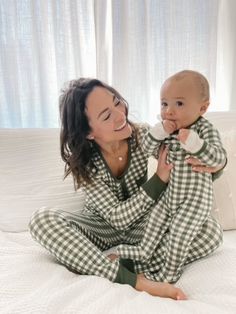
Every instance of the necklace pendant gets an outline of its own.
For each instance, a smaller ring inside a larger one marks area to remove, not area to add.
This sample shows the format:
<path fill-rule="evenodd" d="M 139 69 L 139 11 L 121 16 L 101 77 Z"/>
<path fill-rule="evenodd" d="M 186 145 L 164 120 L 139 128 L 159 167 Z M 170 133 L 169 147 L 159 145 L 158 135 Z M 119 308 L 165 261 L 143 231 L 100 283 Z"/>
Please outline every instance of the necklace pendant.
<path fill-rule="evenodd" d="M 123 157 L 119 156 L 118 159 L 120 161 L 124 160 L 123 159 Z"/>

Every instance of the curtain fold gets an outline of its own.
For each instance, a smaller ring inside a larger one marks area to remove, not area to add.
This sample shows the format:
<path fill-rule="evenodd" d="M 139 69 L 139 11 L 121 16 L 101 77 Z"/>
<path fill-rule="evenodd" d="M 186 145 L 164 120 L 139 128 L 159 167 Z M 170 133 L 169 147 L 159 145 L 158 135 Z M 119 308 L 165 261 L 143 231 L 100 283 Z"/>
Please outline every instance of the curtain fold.
<path fill-rule="evenodd" d="M 236 0 L 221 0 L 219 4 L 218 24 L 217 33 L 217 58 L 216 67 L 217 71 L 216 76 L 215 95 L 215 99 L 214 99 L 216 110 L 221 110 L 225 107 L 229 110 L 236 110 L 236 43 L 236 36 L 235 32 L 236 26 Z"/>
<path fill-rule="evenodd" d="M 212 102 L 210 111 L 223 110 L 236 110 L 236 90 L 234 86 L 236 82 L 236 38 L 235 33 L 236 25 L 236 2 L 231 0 L 89 0 L 0 0 L 0 127 L 55 127 L 59 126 L 58 97 L 65 81 L 81 77 L 96 77 L 114 86 L 129 102 L 132 120 L 154 123 L 159 110 L 159 94 L 160 86 L 167 77 L 177 71 L 184 69 L 193 69 L 201 72 L 208 77 L 211 87 Z"/>

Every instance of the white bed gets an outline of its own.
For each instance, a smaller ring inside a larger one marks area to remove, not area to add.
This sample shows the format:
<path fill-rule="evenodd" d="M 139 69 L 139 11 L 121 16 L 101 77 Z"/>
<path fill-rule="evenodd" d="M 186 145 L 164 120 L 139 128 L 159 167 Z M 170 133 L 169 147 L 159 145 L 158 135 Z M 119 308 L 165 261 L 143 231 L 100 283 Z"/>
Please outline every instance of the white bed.
<path fill-rule="evenodd" d="M 30 313 L 47 314 L 61 313 L 70 314 L 128 313 L 189 314 L 236 314 L 236 308 L 236 150 L 236 113 L 212 113 L 207 115 L 221 131 L 223 140 L 228 151 L 229 160 L 225 173 L 215 184 L 215 202 L 213 213 L 220 221 L 224 229 L 224 244 L 214 254 L 188 266 L 177 285 L 183 289 L 188 296 L 188 301 L 176 301 L 151 296 L 143 292 L 138 292 L 128 285 L 121 285 L 112 283 L 105 279 L 92 276 L 76 275 L 57 263 L 55 259 L 36 243 L 31 238 L 27 230 L 27 223 L 31 213 L 39 206 L 59 206 L 70 210 L 74 210 L 83 204 L 83 198 L 81 193 L 74 193 L 71 180 L 62 183 L 63 166 L 58 156 L 58 130 L 0 130 L 0 256 L 0 314 Z"/>
<path fill-rule="evenodd" d="M 44 250 L 31 240 L 29 234 L 25 232 L 16 234 L 0 232 L 0 263 L 1 267 L 0 278 L 0 311 L 5 314 L 24 313 L 52 314 L 61 313 L 69 314 L 76 313 L 90 314 L 119 313 L 136 314 L 140 313 L 177 314 L 217 314 L 224 313 L 231 314 L 236 313 L 236 231 L 226 231 L 223 247 L 213 255 L 200 261 L 196 262 L 187 268 L 177 285 L 184 289 L 189 297 L 189 301 L 176 301 L 154 297 L 137 291 L 127 285 L 114 284 L 105 279 L 92 276 L 79 276 L 72 273 L 58 263 Z"/>

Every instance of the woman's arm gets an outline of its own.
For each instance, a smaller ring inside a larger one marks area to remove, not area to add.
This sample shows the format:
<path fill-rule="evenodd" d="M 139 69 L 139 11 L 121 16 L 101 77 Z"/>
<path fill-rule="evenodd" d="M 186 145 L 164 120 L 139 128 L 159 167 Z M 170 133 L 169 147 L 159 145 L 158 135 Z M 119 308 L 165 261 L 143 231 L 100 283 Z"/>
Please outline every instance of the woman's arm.
<path fill-rule="evenodd" d="M 101 216 L 117 230 L 125 231 L 127 229 L 136 221 L 146 213 L 153 206 L 167 186 L 172 165 L 166 164 L 166 160 L 167 150 L 162 148 L 160 152 L 160 156 L 156 172 L 152 177 L 139 188 L 139 190 L 124 201 L 119 200 L 116 194 L 112 191 L 110 186 L 101 179 L 97 180 L 94 180 L 93 184 L 86 187 L 86 207 Z"/>
<path fill-rule="evenodd" d="M 173 164 L 167 164 L 166 161 L 168 152 L 168 148 L 163 145 L 160 148 L 159 153 L 159 157 L 157 165 L 156 173 L 162 181 L 167 183 L 169 180 L 171 169 L 173 168 Z"/>
<path fill-rule="evenodd" d="M 190 158 L 186 159 L 186 162 L 192 166 L 192 170 L 196 172 L 201 172 L 212 173 L 212 177 L 213 181 L 218 178 L 222 175 L 223 171 L 227 164 L 227 158 L 224 164 L 218 166 L 212 167 L 205 165 L 198 159 L 194 157 L 188 157 Z"/>
<path fill-rule="evenodd" d="M 145 183 L 136 193 L 127 199 L 123 201 L 119 200 L 117 196 L 105 182 L 101 180 L 94 181 L 93 184 L 89 185 L 86 189 L 86 207 L 90 210 L 94 212 L 102 217 L 113 227 L 118 230 L 124 231 L 149 210 L 156 201 L 156 200 L 165 188 L 166 184 L 159 179 L 157 175 L 154 175 L 150 180 Z M 149 189 L 151 185 L 152 189 Z"/>

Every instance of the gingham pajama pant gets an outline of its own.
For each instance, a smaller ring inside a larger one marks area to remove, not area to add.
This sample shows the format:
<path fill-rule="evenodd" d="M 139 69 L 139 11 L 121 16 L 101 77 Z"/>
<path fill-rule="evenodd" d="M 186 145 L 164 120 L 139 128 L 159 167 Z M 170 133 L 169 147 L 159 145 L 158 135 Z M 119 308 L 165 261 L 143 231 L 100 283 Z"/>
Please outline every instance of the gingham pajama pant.
<path fill-rule="evenodd" d="M 75 214 L 71 215 L 70 213 L 48 208 L 42 208 L 34 213 L 29 226 L 32 237 L 55 256 L 57 260 L 69 269 L 69 270 L 79 274 L 90 275 L 95 275 L 106 278 L 113 282 L 116 278 L 119 266 L 119 260 L 112 261 L 101 252 L 120 243 L 125 243 L 134 245 L 138 244 L 143 236 L 147 215 L 138 221 L 135 225 L 125 232 L 120 232 L 111 227 L 105 220 L 100 217 L 88 212 Z M 188 257 L 186 263 L 190 262 L 208 254 L 210 249 L 210 245 L 208 245 L 208 250 L 205 249 L 206 243 L 210 242 L 212 251 L 218 245 L 218 241 L 220 234 L 215 232 L 217 225 L 215 221 L 208 220 L 203 226 L 202 230 L 202 234 L 197 237 L 189 251 Z M 154 251 L 151 259 L 147 262 L 134 261 L 134 270 L 130 269 L 136 273 L 144 273 L 146 277 L 157 281 L 157 276 L 163 261 L 166 243 L 168 237 L 166 233 L 163 237 L 159 247 Z"/>
<path fill-rule="evenodd" d="M 57 260 L 73 272 L 86 275 L 96 275 L 114 281 L 116 277 L 119 267 L 119 260 L 112 261 L 101 252 L 120 243 L 138 244 L 142 236 L 145 222 L 143 219 L 138 221 L 135 225 L 125 232 L 121 232 L 116 230 L 103 219 L 101 217 L 89 212 L 81 212 L 77 214 L 73 214 L 63 211 L 44 207 L 36 211 L 32 216 L 29 226 L 30 233 L 34 239 L 55 256 Z"/>

